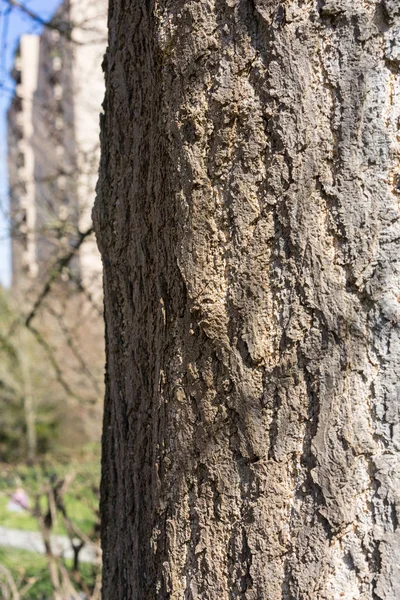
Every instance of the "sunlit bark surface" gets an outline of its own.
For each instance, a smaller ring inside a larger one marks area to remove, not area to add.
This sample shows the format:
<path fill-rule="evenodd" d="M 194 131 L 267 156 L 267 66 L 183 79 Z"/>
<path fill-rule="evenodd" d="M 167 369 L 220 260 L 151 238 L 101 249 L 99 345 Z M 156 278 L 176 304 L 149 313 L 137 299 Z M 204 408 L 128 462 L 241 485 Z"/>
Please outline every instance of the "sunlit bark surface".
<path fill-rule="evenodd" d="M 235 0 L 110 1 L 110 43 L 105 62 L 107 89 L 102 127 L 102 160 L 95 220 L 105 271 L 105 303 L 107 326 L 107 388 L 105 412 L 102 499 L 105 600 L 231 600 L 267 600 L 400 599 L 399 553 L 400 467 L 399 360 L 400 40 L 400 4 L 396 1 Z"/>

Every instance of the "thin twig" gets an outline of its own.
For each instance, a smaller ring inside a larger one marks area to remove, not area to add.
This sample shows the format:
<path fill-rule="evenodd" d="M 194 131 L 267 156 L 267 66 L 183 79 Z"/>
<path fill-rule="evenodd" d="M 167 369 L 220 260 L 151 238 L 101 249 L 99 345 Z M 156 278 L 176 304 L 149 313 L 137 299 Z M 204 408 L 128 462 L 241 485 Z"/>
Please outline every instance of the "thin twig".
<path fill-rule="evenodd" d="M 55 357 L 54 349 L 52 349 L 50 345 L 41 333 L 30 323 L 29 329 L 35 337 L 40 345 L 44 348 L 48 356 L 56 375 L 56 379 L 64 389 L 67 394 L 72 397 L 76 400 L 80 401 L 81 399 L 71 388 L 62 375 L 62 371 Z"/>
<path fill-rule="evenodd" d="M 35 303 L 32 309 L 27 316 L 24 324 L 29 327 L 32 320 L 35 316 L 38 309 L 50 291 L 54 283 L 62 271 L 69 263 L 87 237 L 93 233 L 93 227 L 90 227 L 86 232 L 79 232 L 78 238 L 68 253 L 58 259 L 51 270 L 50 275 Z"/>
<path fill-rule="evenodd" d="M 11 591 L 13 600 L 20 600 L 20 595 L 17 588 L 14 580 L 11 573 L 5 566 L 0 564 L 0 573 L 4 576 Z"/>
<path fill-rule="evenodd" d="M 21 2 L 17 0 L 4 0 L 11 8 L 15 8 L 19 10 L 25 14 L 34 21 L 47 28 L 59 31 L 60 34 L 64 36 L 71 42 L 71 35 L 72 25 L 66 21 L 62 22 L 57 22 L 56 20 L 52 20 L 48 21 L 44 19 L 38 14 L 33 11 Z"/>
<path fill-rule="evenodd" d="M 57 321 L 66 340 L 68 346 L 78 362 L 82 370 L 86 375 L 91 382 L 97 394 L 100 396 L 102 392 L 100 388 L 97 380 L 93 374 L 90 370 L 82 356 L 76 343 L 69 329 L 65 323 L 61 315 L 50 306 L 47 302 L 45 305 L 47 310 Z"/>

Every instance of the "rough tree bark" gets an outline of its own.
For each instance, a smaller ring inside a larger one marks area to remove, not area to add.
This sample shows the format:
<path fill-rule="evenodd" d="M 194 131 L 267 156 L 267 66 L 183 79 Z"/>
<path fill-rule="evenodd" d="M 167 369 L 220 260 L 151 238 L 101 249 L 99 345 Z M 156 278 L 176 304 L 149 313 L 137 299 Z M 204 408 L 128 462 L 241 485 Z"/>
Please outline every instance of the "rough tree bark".
<path fill-rule="evenodd" d="M 105 304 L 107 328 L 107 388 L 105 408 L 102 501 L 105 599 L 162 600 L 386 599 L 399 598 L 400 425 L 398 376 L 400 307 L 399 268 L 400 5 L 397 0 L 158 0 L 111 0 L 109 48 L 105 60 L 107 87 L 102 132 L 102 163 L 94 217 L 105 270 Z"/>

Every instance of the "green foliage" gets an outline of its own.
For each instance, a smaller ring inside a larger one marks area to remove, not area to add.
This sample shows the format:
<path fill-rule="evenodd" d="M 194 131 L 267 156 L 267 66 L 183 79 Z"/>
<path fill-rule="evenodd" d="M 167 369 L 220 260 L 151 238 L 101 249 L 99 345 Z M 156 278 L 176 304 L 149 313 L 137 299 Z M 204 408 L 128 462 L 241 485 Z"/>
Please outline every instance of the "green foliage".
<path fill-rule="evenodd" d="M 68 520 L 74 524 L 74 536 L 81 536 L 81 531 L 97 545 L 99 536 L 99 461 L 75 462 L 69 464 L 49 463 L 39 466 L 16 465 L 0 465 L 0 526 L 29 531 L 39 531 L 39 521 L 45 525 L 49 507 L 49 491 L 51 488 L 54 498 L 59 485 L 63 486 L 67 480 L 68 485 L 62 495 L 63 503 Z M 25 590 L 21 598 L 28 600 L 46 600 L 55 597 L 49 574 L 49 558 L 30 552 L 7 548 L 0 548 L 0 564 L 10 571 L 18 590 Z M 72 561 L 67 560 L 62 562 L 67 570 L 70 581 L 78 591 L 93 589 L 96 576 L 99 572 L 100 566 L 96 564 L 79 563 L 79 576 L 72 568 Z M 20 512 L 11 512 L 7 510 L 8 501 L 17 486 L 22 486 L 27 492 L 31 500 L 31 508 L 38 499 L 40 507 L 33 514 L 28 511 Z M 57 503 L 56 513 L 57 518 L 47 525 L 51 534 L 66 535 L 69 524 L 63 520 L 63 511 Z M 57 559 L 58 568 L 62 559 Z"/>
<path fill-rule="evenodd" d="M 10 572 L 18 587 L 22 587 L 23 585 L 31 580 L 37 580 L 29 590 L 24 595 L 24 600 L 38 600 L 51 598 L 53 595 L 53 591 L 46 561 L 44 557 L 37 554 L 22 550 L 3 548 L 0 547 L 0 564 L 4 565 Z"/>
<path fill-rule="evenodd" d="M 5 495 L 0 495 L 0 526 L 15 529 L 27 531 L 39 531 L 37 519 L 27 511 L 19 512 L 11 512 L 6 508 L 9 501 L 9 494 Z M 66 507 L 69 514 L 74 522 L 84 534 L 88 534 L 92 531 L 95 521 L 94 511 L 83 501 L 78 499 L 72 494 L 67 494 L 65 500 Z M 62 523 L 59 520 L 54 530 L 54 534 L 66 535 L 66 531 Z M 47 504 L 44 495 L 41 500 L 43 510 Z"/>
<path fill-rule="evenodd" d="M 49 574 L 48 565 L 45 557 L 28 551 L 2 548 L 0 546 L 0 564 L 4 565 L 11 573 L 19 588 L 32 581 L 36 580 L 30 588 L 24 593 L 23 600 L 47 600 L 53 597 L 54 593 Z M 83 579 L 88 586 L 92 586 L 94 581 L 93 568 L 91 564 L 80 563 L 80 572 Z M 67 567 L 71 567 L 71 561 L 66 560 Z"/>
<path fill-rule="evenodd" d="M 4 464 L 0 471 L 0 526 L 30 531 L 39 531 L 38 521 L 27 511 L 13 513 L 6 508 L 10 497 L 19 483 L 26 490 L 31 499 L 39 493 L 41 508 L 46 508 L 46 497 L 43 491 L 47 481 L 64 477 L 72 471 L 77 473 L 65 497 L 65 504 L 68 514 L 81 531 L 88 535 L 93 531 L 98 517 L 99 479 L 99 466 L 97 462 L 75 463 L 67 465 L 54 464 L 43 467 L 35 466 L 23 466 L 12 467 Z M 66 531 L 60 519 L 54 529 L 54 533 L 64 535 Z"/>
<path fill-rule="evenodd" d="M 26 531 L 38 531 L 38 524 L 36 519 L 27 511 L 19 512 L 10 512 L 7 508 L 9 500 L 9 494 L 0 494 L 0 526 L 14 529 L 18 529 Z"/>

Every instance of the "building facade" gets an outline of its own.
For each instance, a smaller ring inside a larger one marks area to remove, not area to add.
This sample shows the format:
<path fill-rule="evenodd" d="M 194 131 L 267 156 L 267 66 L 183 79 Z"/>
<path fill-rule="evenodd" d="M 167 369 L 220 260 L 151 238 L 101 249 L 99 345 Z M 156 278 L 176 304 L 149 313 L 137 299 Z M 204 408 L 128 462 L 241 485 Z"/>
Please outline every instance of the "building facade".
<path fill-rule="evenodd" d="M 68 253 L 91 226 L 91 211 L 94 201 L 99 159 L 99 118 L 104 91 L 104 83 L 101 64 L 106 44 L 107 24 L 107 2 L 103 0 L 65 0 L 60 6 L 53 19 L 50 27 L 45 29 L 41 36 L 28 35 L 22 36 L 14 67 L 16 91 L 9 110 L 9 169 L 12 236 L 12 269 L 14 294 L 25 296 L 32 290 L 33 295 L 44 274 L 53 268 L 58 258 Z M 64 270 L 63 278 L 77 280 L 98 300 L 101 296 L 101 263 L 94 236 L 87 236 Z"/>
<path fill-rule="evenodd" d="M 104 350 L 104 330 L 102 310 L 102 273 L 101 262 L 91 224 L 91 212 L 94 201 L 100 152 L 99 135 L 99 121 L 104 92 L 104 81 L 101 66 L 106 45 L 107 29 L 107 0 L 63 0 L 51 23 L 40 36 L 26 35 L 21 38 L 13 72 L 17 87 L 8 112 L 10 205 L 12 244 L 12 295 L 25 316 L 34 310 L 32 324 L 46 346 L 60 390 L 58 401 L 66 444 L 79 445 L 80 441 L 99 439 L 103 390 Z M 80 418 L 76 420 L 76 411 L 70 411 L 68 400 L 79 405 Z M 37 307 L 38 297 L 43 299 Z M 67 402 L 59 402 L 62 396 Z"/>
<path fill-rule="evenodd" d="M 9 161 L 11 237 L 12 243 L 12 268 L 14 293 L 25 294 L 37 277 L 38 271 L 36 252 L 36 234 L 35 167 L 35 158 L 33 148 L 34 127 L 33 123 L 34 99 L 38 80 L 39 46 L 40 40 L 38 36 L 30 35 L 24 35 L 21 39 L 19 48 L 16 55 L 13 73 L 16 84 L 16 91 L 8 112 L 8 137 Z"/>

